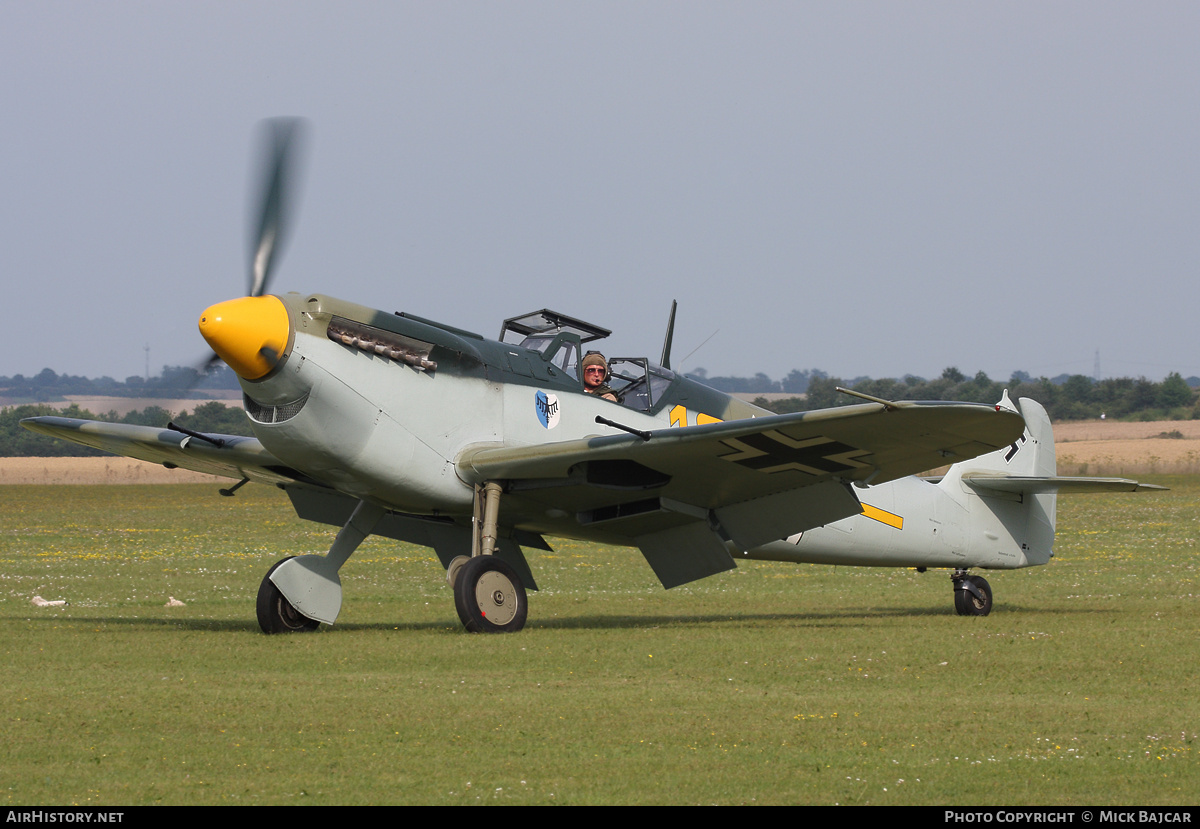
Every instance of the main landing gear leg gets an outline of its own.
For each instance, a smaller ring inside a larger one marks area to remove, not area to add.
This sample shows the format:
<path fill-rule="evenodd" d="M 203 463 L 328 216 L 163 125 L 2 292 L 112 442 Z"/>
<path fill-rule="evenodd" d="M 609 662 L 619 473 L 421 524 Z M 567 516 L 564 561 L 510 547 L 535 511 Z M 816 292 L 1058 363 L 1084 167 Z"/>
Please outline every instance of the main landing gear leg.
<path fill-rule="evenodd" d="M 992 591 L 987 581 L 979 576 L 970 576 L 965 569 L 956 569 L 951 576 L 954 587 L 954 603 L 957 614 L 961 616 L 986 616 L 991 612 L 993 602 Z"/>
<path fill-rule="evenodd" d="M 340 611 L 342 592 L 338 570 L 368 535 L 385 512 L 383 508 L 361 500 L 325 556 L 309 555 L 284 559 L 271 568 L 260 586 L 256 608 L 259 625 L 266 634 L 315 630 L 319 623 L 333 624 Z"/>
<path fill-rule="evenodd" d="M 456 610 L 465 628 L 470 632 L 515 632 L 522 629 L 527 618 L 528 609 L 526 592 L 518 576 L 511 566 L 495 555 L 498 526 L 499 501 L 502 490 L 501 484 L 489 482 L 481 487 L 476 485 L 472 535 L 472 556 L 456 556 L 447 570 L 447 578 L 454 592 Z"/>

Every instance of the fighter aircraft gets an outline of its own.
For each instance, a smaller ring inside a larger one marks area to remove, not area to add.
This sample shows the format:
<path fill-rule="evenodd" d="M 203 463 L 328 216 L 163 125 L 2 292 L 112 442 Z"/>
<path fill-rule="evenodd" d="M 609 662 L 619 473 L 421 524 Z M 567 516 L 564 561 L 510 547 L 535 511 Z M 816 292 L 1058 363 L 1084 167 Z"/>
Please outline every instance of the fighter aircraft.
<path fill-rule="evenodd" d="M 586 348 L 609 335 L 609 330 L 547 309 L 505 320 L 496 340 L 407 313 L 375 310 L 321 294 L 266 294 L 284 230 L 294 121 L 273 122 L 248 296 L 212 305 L 198 321 L 202 336 L 238 376 L 254 438 L 50 417 L 23 420 L 25 427 L 125 456 L 239 479 L 224 495 L 253 480 L 285 490 L 300 518 L 341 526 L 327 554 L 287 558 L 272 566 L 261 582 L 255 611 L 264 633 L 312 630 L 337 619 L 343 598 L 338 571 L 366 536 L 374 534 L 432 547 L 445 568 L 460 620 L 469 632 L 513 632 L 525 626 L 528 589 L 538 589 L 523 549 L 549 550 L 548 535 L 637 547 L 666 589 L 732 569 L 743 559 L 951 569 L 957 612 L 985 616 L 993 605 L 990 587 L 968 567 L 1004 569 L 1044 564 L 1051 556 L 1057 490 L 1139 489 L 1135 481 L 1057 478 L 1049 420 L 1031 400 L 993 404 L 893 402 L 856 394 L 864 402 L 835 409 L 776 415 L 707 387 L 670 369 L 674 308 L 659 363 L 640 356 L 602 361 L 616 403 L 587 391 L 582 372 Z M 950 471 L 937 481 L 908 476 L 950 463 Z"/>

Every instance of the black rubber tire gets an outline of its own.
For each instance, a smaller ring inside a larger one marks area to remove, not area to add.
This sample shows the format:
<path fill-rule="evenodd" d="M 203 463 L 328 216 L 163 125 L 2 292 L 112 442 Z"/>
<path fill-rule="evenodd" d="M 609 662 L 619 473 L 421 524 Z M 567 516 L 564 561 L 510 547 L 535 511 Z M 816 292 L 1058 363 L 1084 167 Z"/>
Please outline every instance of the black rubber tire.
<path fill-rule="evenodd" d="M 513 568 L 494 555 L 475 556 L 465 563 L 458 573 L 454 589 L 455 604 L 459 617 L 467 631 L 479 633 L 502 633 L 517 632 L 524 627 L 528 612 L 526 591 Z"/>
<path fill-rule="evenodd" d="M 991 612 L 993 601 L 993 595 L 989 583 L 981 576 L 967 576 L 964 580 L 975 586 L 982 596 L 982 599 L 977 597 L 972 593 L 956 584 L 954 597 L 956 613 L 960 616 L 986 616 Z"/>
<path fill-rule="evenodd" d="M 301 614 L 283 595 L 270 579 L 270 575 L 292 556 L 281 560 L 271 567 L 261 583 L 256 602 L 256 613 L 258 622 L 263 632 L 267 634 L 308 632 L 315 631 L 320 623 Z"/>

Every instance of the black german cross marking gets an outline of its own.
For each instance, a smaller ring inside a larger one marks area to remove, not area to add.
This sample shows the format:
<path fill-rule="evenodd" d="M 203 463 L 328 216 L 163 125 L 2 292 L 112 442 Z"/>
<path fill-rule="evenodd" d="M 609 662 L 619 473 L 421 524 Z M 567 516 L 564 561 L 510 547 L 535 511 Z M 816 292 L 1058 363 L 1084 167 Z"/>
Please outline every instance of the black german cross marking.
<path fill-rule="evenodd" d="M 828 438 L 820 437 L 799 441 L 795 441 L 778 432 L 771 431 L 722 442 L 736 451 L 719 456 L 747 468 L 770 473 L 794 470 L 812 475 L 833 474 L 861 468 L 865 465 L 856 459 L 869 454 L 868 450 L 860 449 Z"/>
<path fill-rule="evenodd" d="M 1013 442 L 1010 446 L 1004 457 L 1006 462 L 1011 462 L 1012 459 L 1029 437 L 1023 433 L 1020 438 Z"/>

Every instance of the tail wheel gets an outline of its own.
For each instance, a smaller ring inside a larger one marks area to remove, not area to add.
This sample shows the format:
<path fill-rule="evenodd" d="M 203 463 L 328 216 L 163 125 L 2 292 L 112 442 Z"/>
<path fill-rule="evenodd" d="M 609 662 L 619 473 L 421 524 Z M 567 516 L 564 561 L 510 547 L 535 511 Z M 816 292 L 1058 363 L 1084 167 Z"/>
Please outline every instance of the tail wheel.
<path fill-rule="evenodd" d="M 454 586 L 455 605 L 460 619 L 469 632 L 497 633 L 518 631 L 523 628 L 527 618 L 528 609 L 526 592 L 516 572 L 502 560 L 492 555 L 482 555 L 469 558 L 458 571 Z"/>
<path fill-rule="evenodd" d="M 986 580 L 979 576 L 967 576 L 955 584 L 954 602 L 957 614 L 963 616 L 986 616 L 991 612 L 993 601 L 993 595 L 990 586 Z M 976 590 L 969 589 L 972 585 Z"/>
<path fill-rule="evenodd" d="M 288 601 L 270 579 L 271 574 L 286 561 L 293 557 L 287 557 L 273 565 L 261 583 L 256 602 L 256 613 L 260 627 L 264 633 L 270 634 L 296 632 L 309 632 L 317 629 L 319 622 L 303 615 Z"/>

